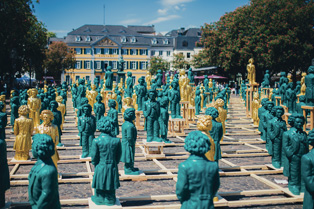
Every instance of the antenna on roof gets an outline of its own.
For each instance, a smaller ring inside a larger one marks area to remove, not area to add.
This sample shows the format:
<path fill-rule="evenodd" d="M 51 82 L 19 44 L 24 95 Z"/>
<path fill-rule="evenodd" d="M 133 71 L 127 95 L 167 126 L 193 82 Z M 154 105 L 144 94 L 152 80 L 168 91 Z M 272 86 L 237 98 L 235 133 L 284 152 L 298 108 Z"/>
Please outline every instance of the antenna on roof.
<path fill-rule="evenodd" d="M 106 25 L 106 21 L 105 23 L 106 17 L 106 7 L 104 3 L 104 25 Z"/>

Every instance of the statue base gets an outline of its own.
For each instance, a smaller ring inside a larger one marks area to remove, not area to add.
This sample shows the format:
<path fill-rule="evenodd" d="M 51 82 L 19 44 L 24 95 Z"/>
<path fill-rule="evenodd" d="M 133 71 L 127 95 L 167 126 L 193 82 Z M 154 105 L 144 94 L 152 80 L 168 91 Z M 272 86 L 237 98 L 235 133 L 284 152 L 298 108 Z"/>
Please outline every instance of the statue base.
<path fill-rule="evenodd" d="M 303 116 L 305 117 L 305 121 L 307 122 L 307 114 L 306 110 L 310 111 L 310 129 L 311 131 L 314 127 L 314 106 L 311 106 L 307 105 L 305 106 L 301 106 L 301 107 L 303 110 Z M 303 127 L 304 131 L 306 131 L 306 127 L 307 123 L 306 122 Z"/>
<path fill-rule="evenodd" d="M 30 158 L 27 160 L 17 160 L 13 157 L 11 161 L 9 162 L 14 163 L 18 163 L 27 162 L 31 162 L 31 158 Z"/>
<path fill-rule="evenodd" d="M 0 209 L 9 209 L 11 205 L 11 202 L 7 202 L 6 204 L 5 202 L 5 206 L 1 208 Z"/>
<path fill-rule="evenodd" d="M 143 171 L 139 170 L 139 175 L 131 175 L 125 174 L 125 171 L 124 170 L 120 170 L 119 172 L 122 179 L 131 179 L 133 181 L 147 181 L 147 177 L 145 173 Z"/>
<path fill-rule="evenodd" d="M 92 198 L 88 198 L 89 208 L 92 209 L 122 209 L 122 206 L 118 198 L 116 198 L 116 202 L 115 205 L 110 206 L 104 205 L 97 205 L 90 199 Z"/>
<path fill-rule="evenodd" d="M 163 152 L 163 148 L 165 145 L 165 143 L 163 142 L 148 142 L 145 140 L 143 140 L 144 150 L 144 155 L 146 159 L 151 159 L 164 158 L 165 156 L 165 154 Z M 153 149 L 150 149 L 151 148 Z"/>
<path fill-rule="evenodd" d="M 180 136 L 185 136 L 184 127 L 184 126 L 186 119 L 182 118 L 183 119 L 177 118 L 173 118 L 175 119 L 170 118 L 169 120 L 169 124 L 168 126 L 169 132 L 175 135 Z M 177 129 L 174 128 L 177 127 Z"/>

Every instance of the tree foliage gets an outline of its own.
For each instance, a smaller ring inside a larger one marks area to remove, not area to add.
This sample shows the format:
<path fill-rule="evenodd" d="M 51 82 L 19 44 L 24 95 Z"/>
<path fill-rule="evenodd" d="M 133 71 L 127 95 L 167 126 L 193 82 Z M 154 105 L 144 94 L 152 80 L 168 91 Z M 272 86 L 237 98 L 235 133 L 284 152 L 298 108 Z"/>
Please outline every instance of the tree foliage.
<path fill-rule="evenodd" d="M 35 15 L 33 15 L 33 9 L 34 5 L 32 0 L 20 0 L 16 1 L 8 0 L 2 0 L 0 4 L 0 41 L 0 73 L 1 79 L 6 79 L 11 84 L 16 73 L 21 74 L 27 71 L 34 71 L 38 77 L 43 72 L 42 67 L 45 54 L 45 48 L 47 44 L 47 31 L 42 22 L 38 21 Z"/>
<path fill-rule="evenodd" d="M 75 57 L 74 52 L 70 50 L 64 42 L 53 42 L 46 51 L 45 68 L 46 66 L 47 71 L 47 75 L 50 75 L 55 77 L 56 78 L 60 78 L 62 71 L 66 69 L 73 69 L 76 61 Z"/>
<path fill-rule="evenodd" d="M 150 65 L 149 70 L 152 75 L 155 75 L 156 74 L 158 69 L 162 69 L 160 70 L 165 71 L 169 69 L 169 62 L 168 62 L 160 57 L 159 56 L 155 56 L 150 59 Z"/>
<path fill-rule="evenodd" d="M 310 64 L 311 60 L 314 56 L 314 33 L 313 29 L 314 23 L 314 2 L 306 0 L 288 0 L 284 1 L 272 0 L 251 0 L 250 4 L 236 9 L 235 11 L 228 13 L 221 17 L 219 21 L 211 24 L 205 24 L 202 28 L 202 36 L 199 43 L 204 45 L 204 50 L 194 57 L 196 63 L 201 59 L 205 60 L 200 65 L 217 65 L 234 75 L 239 72 L 244 75 L 246 72 L 246 66 L 250 58 L 254 58 L 257 71 L 260 75 L 260 80 L 264 71 L 268 69 L 273 73 L 283 71 L 290 72 L 294 72 L 299 69 L 307 68 Z"/>
<path fill-rule="evenodd" d="M 177 70 L 184 69 L 188 69 L 189 66 L 189 62 L 185 60 L 184 54 L 183 53 L 179 53 L 175 54 L 174 52 L 173 56 L 172 67 Z"/>
<path fill-rule="evenodd" d="M 56 38 L 56 36 L 57 38 L 56 33 L 49 31 L 47 33 L 47 38 Z"/>

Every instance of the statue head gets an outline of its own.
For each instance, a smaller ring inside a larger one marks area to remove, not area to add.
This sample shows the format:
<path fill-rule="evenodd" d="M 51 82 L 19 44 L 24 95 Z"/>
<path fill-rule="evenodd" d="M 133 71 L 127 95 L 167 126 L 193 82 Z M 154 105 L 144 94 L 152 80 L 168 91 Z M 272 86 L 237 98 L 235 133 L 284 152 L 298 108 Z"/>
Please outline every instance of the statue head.
<path fill-rule="evenodd" d="M 210 141 L 207 136 L 200 131 L 191 131 L 185 139 L 185 144 L 184 146 L 185 150 L 193 155 L 202 156 L 210 150 L 210 145 L 211 147 Z"/>
<path fill-rule="evenodd" d="M 269 70 L 266 70 L 266 74 L 269 74 Z"/>
<path fill-rule="evenodd" d="M 254 92 L 253 99 L 255 100 L 259 100 L 259 93 L 258 92 Z"/>
<path fill-rule="evenodd" d="M 286 72 L 280 72 L 281 77 L 286 77 Z"/>
<path fill-rule="evenodd" d="M 301 76 L 302 74 L 302 77 L 304 77 L 308 74 L 306 72 L 302 72 Z"/>
<path fill-rule="evenodd" d="M 109 117 L 101 117 L 97 122 L 97 128 L 100 132 L 105 133 L 110 135 L 112 131 L 113 127 L 113 122 L 111 118 Z"/>
<path fill-rule="evenodd" d="M 57 95 L 56 100 L 58 103 L 62 103 L 63 99 L 63 97 L 62 96 L 58 96 Z"/>
<path fill-rule="evenodd" d="M 125 121 L 130 121 L 131 123 L 134 119 L 135 121 L 136 116 L 135 115 L 135 109 L 133 108 L 129 108 L 127 109 L 126 109 L 124 113 L 124 117 Z"/>
<path fill-rule="evenodd" d="M 216 103 L 218 107 L 223 107 L 224 105 L 224 100 L 220 98 L 219 98 L 214 102 Z"/>
<path fill-rule="evenodd" d="M 161 68 L 160 70 L 159 68 L 157 71 L 157 74 L 161 74 L 162 72 Z"/>
<path fill-rule="evenodd" d="M 127 72 L 127 76 L 130 77 L 132 77 L 132 72 Z"/>
<path fill-rule="evenodd" d="M 142 85 L 143 83 L 144 85 L 144 80 L 141 76 L 138 80 L 138 83 Z"/>
<path fill-rule="evenodd" d="M 254 59 L 252 58 L 250 58 L 249 61 L 250 64 L 253 64 L 254 63 Z"/>
<path fill-rule="evenodd" d="M 205 115 L 209 115 L 214 119 L 216 119 L 219 115 L 219 114 L 218 110 L 214 107 L 210 107 L 206 109 L 205 114 Z"/>
<path fill-rule="evenodd" d="M 111 65 L 110 67 L 109 65 L 107 68 L 107 71 L 111 71 L 112 69 Z"/>
<path fill-rule="evenodd" d="M 84 97 L 82 98 L 81 99 L 81 103 L 80 104 L 81 106 L 85 104 L 88 104 L 89 100 L 85 97 Z"/>
<path fill-rule="evenodd" d="M 50 125 L 52 120 L 54 119 L 54 117 L 53 113 L 49 110 L 43 110 L 40 115 L 40 118 L 43 122 L 43 124 L 48 125 Z"/>
<path fill-rule="evenodd" d="M 177 89 L 179 85 L 177 81 L 173 81 L 171 84 L 171 87 L 176 90 L 177 90 Z"/>
<path fill-rule="evenodd" d="M 124 100 L 125 104 L 128 106 L 129 106 L 133 103 L 133 99 L 130 97 L 126 97 Z"/>
<path fill-rule="evenodd" d="M 301 95 L 299 98 L 299 102 L 303 102 L 303 104 L 306 100 L 306 99 L 305 95 Z"/>
<path fill-rule="evenodd" d="M 27 116 L 30 112 L 30 110 L 28 106 L 27 105 L 23 105 L 19 107 L 18 112 L 20 116 Z M 1 105 L 0 107 L 1 109 Z"/>
<path fill-rule="evenodd" d="M 305 119 L 303 115 L 301 114 L 295 114 L 294 128 L 295 127 L 297 129 L 302 130 L 303 126 L 305 122 Z"/>
<path fill-rule="evenodd" d="M 153 101 L 155 101 L 155 100 L 157 96 L 157 94 L 156 90 L 150 89 L 148 93 L 149 98 Z"/>
<path fill-rule="evenodd" d="M 96 97 L 96 101 L 100 103 L 102 100 L 103 99 L 101 95 L 97 95 Z"/>
<path fill-rule="evenodd" d="M 49 105 L 50 109 L 50 110 L 54 111 L 57 110 L 58 106 L 59 106 L 57 102 L 58 101 L 52 100 Z"/>
<path fill-rule="evenodd" d="M 33 139 L 32 148 L 32 152 L 34 157 L 38 159 L 44 160 L 51 159 L 51 156 L 53 156 L 55 152 L 54 144 L 52 139 L 49 135 L 45 134 L 36 134 L 31 138 Z"/>
<path fill-rule="evenodd" d="M 314 73 L 314 66 L 310 66 L 308 69 L 308 74 Z"/>
<path fill-rule="evenodd" d="M 284 108 L 281 106 L 276 106 L 272 109 L 275 111 L 274 115 L 275 113 L 275 117 L 280 118 L 281 118 L 284 113 Z"/>
<path fill-rule="evenodd" d="M 30 94 L 30 96 L 35 97 L 37 97 L 38 91 L 36 88 L 32 88 L 34 89 L 31 89 Z"/>
<path fill-rule="evenodd" d="M 85 83 L 85 80 L 80 78 L 79 80 L 79 84 L 82 85 L 86 84 Z"/>
<path fill-rule="evenodd" d="M 267 101 L 266 104 L 266 109 L 269 111 L 271 111 L 274 106 L 274 103 L 271 101 Z"/>
<path fill-rule="evenodd" d="M 295 113 L 291 114 L 288 118 L 288 124 L 292 127 L 294 127 L 295 115 Z"/>
<path fill-rule="evenodd" d="M 91 84 L 91 89 L 94 90 L 96 89 L 96 85 L 95 84 Z"/>
<path fill-rule="evenodd" d="M 115 108 L 116 106 L 116 101 L 112 99 L 109 99 L 108 104 L 109 107 L 111 108 Z"/>
<path fill-rule="evenodd" d="M 145 73 L 150 76 L 150 72 L 148 71 Z"/>
<path fill-rule="evenodd" d="M 206 131 L 210 131 L 212 128 L 212 117 L 209 115 L 204 115 L 200 117 L 199 118 L 197 124 L 197 126 L 198 130 L 208 132 Z"/>
<path fill-rule="evenodd" d="M 90 104 L 84 104 L 82 107 L 82 111 L 86 116 L 90 116 L 92 111 L 92 108 Z"/>
<path fill-rule="evenodd" d="M 261 100 L 261 104 L 265 109 L 265 106 L 268 100 L 269 102 L 269 99 L 268 98 L 264 98 Z"/>

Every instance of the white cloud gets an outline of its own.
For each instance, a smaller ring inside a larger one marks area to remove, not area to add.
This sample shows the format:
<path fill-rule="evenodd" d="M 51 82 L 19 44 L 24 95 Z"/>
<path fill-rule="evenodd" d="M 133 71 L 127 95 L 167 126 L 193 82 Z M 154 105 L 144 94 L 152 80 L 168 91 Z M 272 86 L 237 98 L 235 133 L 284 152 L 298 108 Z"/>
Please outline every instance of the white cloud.
<path fill-rule="evenodd" d="M 181 16 L 177 15 L 170 15 L 168 16 L 162 17 L 158 17 L 158 18 L 147 23 L 145 24 L 149 25 L 158 23 L 170 20 L 175 19 L 181 18 Z"/>
<path fill-rule="evenodd" d="M 125 25 L 130 24 L 138 24 L 142 21 L 139 19 L 135 18 L 133 19 L 128 19 L 120 21 L 120 23 Z"/>
<path fill-rule="evenodd" d="M 165 7 L 174 6 L 180 4 L 195 1 L 193 0 L 161 0 L 161 4 Z"/>
<path fill-rule="evenodd" d="M 51 30 L 51 32 L 58 33 L 67 33 L 72 31 L 70 30 Z"/>
<path fill-rule="evenodd" d="M 180 8 L 177 4 L 176 6 L 174 6 L 175 11 L 176 10 L 180 10 Z"/>
<path fill-rule="evenodd" d="M 167 13 L 168 9 L 166 8 L 164 9 L 158 9 L 158 13 L 161 15 L 165 15 Z"/>

